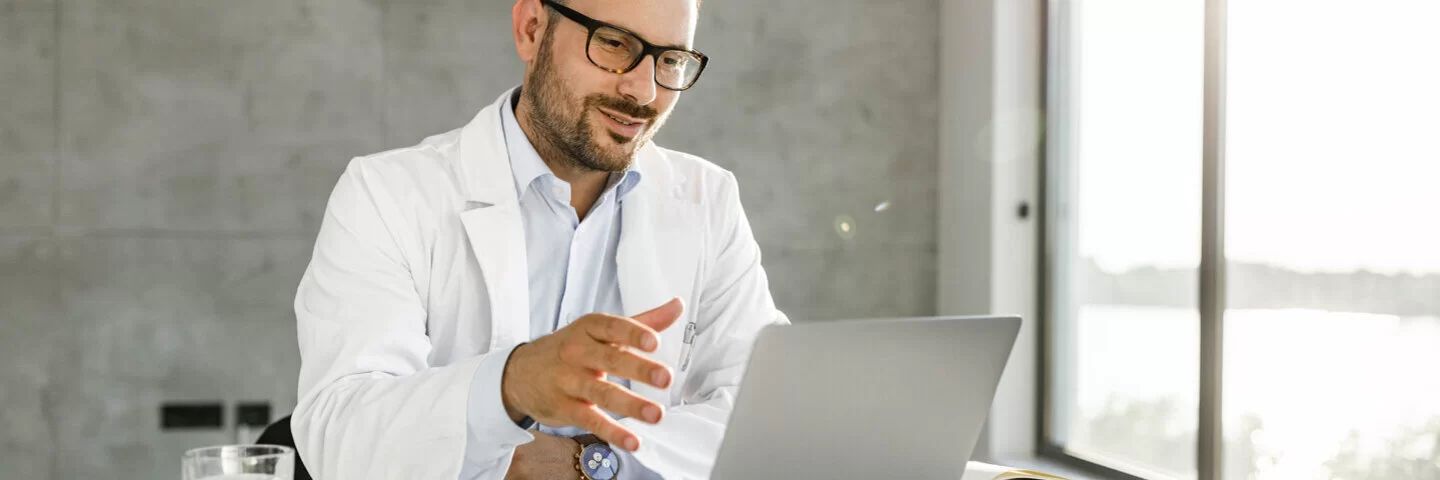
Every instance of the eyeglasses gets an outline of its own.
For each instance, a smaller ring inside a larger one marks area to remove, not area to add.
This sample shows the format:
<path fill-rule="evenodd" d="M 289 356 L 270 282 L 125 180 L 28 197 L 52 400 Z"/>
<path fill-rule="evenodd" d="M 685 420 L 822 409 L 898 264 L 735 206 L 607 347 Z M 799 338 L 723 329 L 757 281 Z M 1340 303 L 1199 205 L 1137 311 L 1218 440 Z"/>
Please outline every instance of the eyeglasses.
<path fill-rule="evenodd" d="M 657 85 L 673 91 L 683 91 L 689 89 L 698 79 L 708 61 L 708 57 L 696 51 L 654 45 L 628 30 L 593 19 L 552 0 L 541 0 L 542 4 L 555 10 L 564 16 L 588 29 L 587 56 L 591 63 L 604 70 L 619 74 L 627 73 L 635 68 L 649 55 L 655 58 L 655 72 L 654 79 Z"/>

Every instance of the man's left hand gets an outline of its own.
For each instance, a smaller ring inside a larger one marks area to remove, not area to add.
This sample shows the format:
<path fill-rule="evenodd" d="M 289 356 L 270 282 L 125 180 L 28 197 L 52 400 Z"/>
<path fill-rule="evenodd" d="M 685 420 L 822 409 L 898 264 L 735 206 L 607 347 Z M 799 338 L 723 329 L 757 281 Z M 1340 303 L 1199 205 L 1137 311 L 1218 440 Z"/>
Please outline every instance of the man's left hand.
<path fill-rule="evenodd" d="M 535 440 L 517 447 L 505 479 L 510 480 L 555 479 L 580 478 L 576 468 L 579 445 L 574 439 L 550 435 L 534 430 Z"/>

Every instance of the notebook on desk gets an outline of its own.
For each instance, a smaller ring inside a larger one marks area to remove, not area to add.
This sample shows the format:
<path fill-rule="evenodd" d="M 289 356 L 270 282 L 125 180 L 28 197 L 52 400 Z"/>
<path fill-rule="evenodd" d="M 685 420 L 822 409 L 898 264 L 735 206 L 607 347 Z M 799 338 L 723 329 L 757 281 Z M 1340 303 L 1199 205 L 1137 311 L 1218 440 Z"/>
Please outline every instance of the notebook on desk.
<path fill-rule="evenodd" d="M 1065 478 L 1030 470 L 1018 469 L 974 461 L 969 461 L 960 480 L 1066 480 Z"/>

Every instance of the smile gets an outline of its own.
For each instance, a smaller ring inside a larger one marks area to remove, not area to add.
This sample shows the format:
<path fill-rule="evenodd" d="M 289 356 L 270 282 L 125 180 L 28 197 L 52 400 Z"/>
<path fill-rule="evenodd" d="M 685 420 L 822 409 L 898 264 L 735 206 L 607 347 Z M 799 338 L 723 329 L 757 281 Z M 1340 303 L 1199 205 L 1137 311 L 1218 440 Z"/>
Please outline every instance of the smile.
<path fill-rule="evenodd" d="M 628 122 L 611 114 L 605 113 L 605 115 L 619 123 L 626 126 L 630 126 L 637 125 L 643 122 Z"/>
<path fill-rule="evenodd" d="M 607 124 L 614 140 L 618 143 L 626 143 L 631 139 L 636 138 L 643 133 L 647 125 L 648 121 L 643 119 L 628 119 L 617 113 L 613 113 L 600 109 L 595 109 L 609 120 L 600 120 Z"/>

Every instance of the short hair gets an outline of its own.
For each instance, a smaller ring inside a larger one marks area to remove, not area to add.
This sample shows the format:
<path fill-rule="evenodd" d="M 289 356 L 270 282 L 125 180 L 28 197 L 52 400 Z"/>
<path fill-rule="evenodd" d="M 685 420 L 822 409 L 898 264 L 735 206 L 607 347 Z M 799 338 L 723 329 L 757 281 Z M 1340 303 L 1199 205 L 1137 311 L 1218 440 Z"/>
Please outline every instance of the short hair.
<path fill-rule="evenodd" d="M 568 5 L 569 1 L 567 0 L 554 0 L 555 2 L 560 4 L 563 5 Z M 703 0 L 695 0 L 695 4 L 697 8 L 701 7 Z"/>
<path fill-rule="evenodd" d="M 556 10 L 542 7 L 542 10 L 548 10 L 547 15 L 548 21 L 552 22 L 557 21 L 560 14 Z M 570 0 L 552 0 L 556 3 L 568 6 Z M 701 6 L 703 0 L 695 0 L 695 5 L 698 10 Z M 551 36 L 551 31 L 546 31 L 546 37 Z"/>

